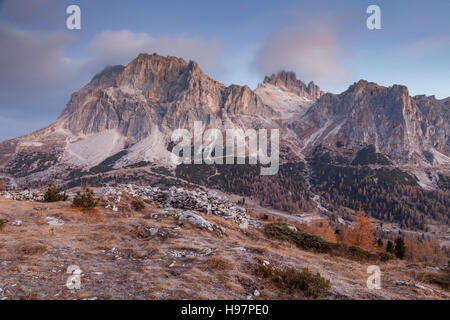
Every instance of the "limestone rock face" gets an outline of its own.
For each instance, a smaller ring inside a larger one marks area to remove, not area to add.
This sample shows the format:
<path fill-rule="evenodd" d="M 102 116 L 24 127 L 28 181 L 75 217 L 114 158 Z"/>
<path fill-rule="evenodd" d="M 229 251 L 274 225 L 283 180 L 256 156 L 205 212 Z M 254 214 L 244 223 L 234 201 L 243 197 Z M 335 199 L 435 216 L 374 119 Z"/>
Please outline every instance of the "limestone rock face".
<path fill-rule="evenodd" d="M 337 95 L 328 93 L 322 96 L 307 112 L 303 118 L 291 121 L 290 125 L 302 139 L 305 150 L 310 149 L 320 144 L 325 144 L 332 147 L 338 140 L 350 149 L 357 149 L 364 145 L 374 145 L 377 151 L 388 155 L 398 163 L 450 164 L 449 151 L 449 127 L 448 123 L 449 112 L 448 103 L 437 100 L 433 97 L 411 97 L 406 86 L 395 85 L 391 87 L 384 87 L 362 80 L 352 85 L 347 91 Z"/>
<path fill-rule="evenodd" d="M 63 127 L 75 133 L 94 134 L 107 130 L 116 129 L 132 142 L 136 142 L 150 135 L 153 127 L 157 126 L 160 131 L 178 128 L 186 128 L 195 121 L 204 121 L 210 127 L 220 127 L 224 118 L 240 115 L 253 115 L 258 114 L 269 117 L 275 113 L 263 104 L 260 98 L 249 88 L 234 85 L 227 87 L 204 74 L 195 61 L 187 62 L 180 58 L 141 54 L 126 67 L 117 66 L 109 68 L 94 77 L 88 85 L 73 95 L 58 121 L 62 123 Z"/>
<path fill-rule="evenodd" d="M 67 172 L 76 168 L 86 170 L 98 165 L 107 159 L 114 156 L 119 160 L 116 168 L 142 162 L 160 163 L 165 166 L 170 160 L 170 153 L 167 149 L 172 132 L 176 129 L 185 128 L 192 131 L 195 121 L 203 121 L 203 130 L 210 128 L 222 130 L 229 128 L 243 128 L 278 127 L 277 123 L 270 119 L 279 117 L 277 111 L 263 103 L 262 99 L 247 86 L 232 85 L 228 87 L 206 75 L 194 61 L 187 62 L 181 58 L 145 54 L 141 54 L 126 66 L 116 66 L 108 67 L 93 77 L 91 82 L 73 94 L 57 121 L 45 128 L 25 136 L 7 141 L 0 144 L 3 172 L 0 178 L 5 177 L 10 180 L 12 185 L 26 183 L 52 176 L 60 176 L 60 171 Z"/>
<path fill-rule="evenodd" d="M 74 179 L 76 172 L 115 170 L 137 165 L 148 164 L 170 167 L 171 154 L 168 149 L 174 129 L 185 128 L 192 132 L 194 121 L 202 121 L 204 130 L 211 128 L 223 130 L 230 128 L 250 129 L 280 129 L 280 149 L 293 161 L 304 159 L 319 145 L 331 148 L 341 144 L 347 153 L 354 153 L 368 145 L 374 145 L 377 152 L 384 153 L 397 164 L 424 166 L 450 165 L 449 119 L 450 99 L 440 100 L 433 97 L 421 96 L 410 97 L 407 87 L 397 85 L 385 87 L 362 80 L 354 84 L 341 94 L 324 93 L 312 82 L 307 85 L 296 78 L 294 73 L 285 71 L 269 76 L 253 91 L 247 86 L 232 85 L 226 86 L 206 75 L 194 60 L 187 62 L 181 58 L 141 54 L 126 66 L 111 66 L 96 75 L 88 84 L 72 95 L 57 121 L 38 131 L 0 143 L 0 180 L 12 186 L 22 186 L 34 183 L 46 185 L 47 181 Z"/>
<path fill-rule="evenodd" d="M 323 94 L 319 87 L 312 82 L 312 81 L 307 85 L 300 80 L 297 80 L 295 73 L 291 72 L 281 71 L 277 75 L 273 74 L 270 76 L 265 76 L 264 83 L 272 84 L 272 85 L 285 87 L 291 91 L 296 93 L 300 96 L 313 100 L 320 98 Z"/>

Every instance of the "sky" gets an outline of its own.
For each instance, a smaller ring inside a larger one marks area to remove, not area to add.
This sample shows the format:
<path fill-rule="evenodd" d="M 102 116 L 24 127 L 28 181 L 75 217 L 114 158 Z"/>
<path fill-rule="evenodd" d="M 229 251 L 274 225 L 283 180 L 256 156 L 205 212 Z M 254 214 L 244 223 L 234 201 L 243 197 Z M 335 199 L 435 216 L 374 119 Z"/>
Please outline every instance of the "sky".
<path fill-rule="evenodd" d="M 253 89 L 268 75 L 283 70 L 294 71 L 303 82 L 313 81 L 325 91 L 339 93 L 358 80 L 363 79 L 387 86 L 402 84 L 408 86 L 411 94 L 435 95 L 439 99 L 450 97 L 450 0 L 421 1 L 417 0 L 342 0 L 338 1 L 266 0 L 190 0 L 140 1 L 134 0 L 0 0 L 0 141 L 21 135 L 43 127 L 57 118 L 73 93 L 89 82 L 92 77 L 108 65 L 127 64 L 141 52 L 178 56 L 197 61 L 205 73 L 227 85 L 233 84 L 248 85 Z M 81 30 L 68 30 L 66 26 L 66 7 L 77 4 L 81 10 Z M 368 5 L 378 5 L 381 10 L 381 30 L 369 30 L 366 26 Z"/>

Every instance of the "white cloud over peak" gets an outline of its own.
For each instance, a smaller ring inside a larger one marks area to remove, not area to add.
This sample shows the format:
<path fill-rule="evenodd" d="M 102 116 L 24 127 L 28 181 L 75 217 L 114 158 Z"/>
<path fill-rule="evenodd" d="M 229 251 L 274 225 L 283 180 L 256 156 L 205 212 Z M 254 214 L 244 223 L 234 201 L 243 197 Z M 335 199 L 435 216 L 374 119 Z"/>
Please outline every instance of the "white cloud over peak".
<path fill-rule="evenodd" d="M 273 34 L 263 46 L 259 50 L 256 55 L 254 63 L 257 70 L 264 74 L 276 73 L 281 70 L 294 71 L 299 79 L 306 81 L 312 80 L 322 86 L 333 85 L 340 83 L 348 78 L 347 72 L 342 65 L 342 60 L 344 52 L 333 31 L 328 26 L 319 24 L 309 24 L 301 27 L 293 26 L 287 27 Z"/>
<path fill-rule="evenodd" d="M 126 64 L 136 57 L 140 53 L 155 53 L 165 56 L 173 56 L 182 57 L 187 60 L 195 60 L 205 72 L 211 74 L 223 72 L 224 68 L 221 57 L 223 50 L 219 41 L 213 40 L 205 40 L 199 37 L 177 36 L 172 36 L 152 37 L 146 33 L 135 33 L 129 30 L 112 31 L 108 30 L 96 35 L 93 39 L 90 46 L 95 60 L 110 64 Z"/>

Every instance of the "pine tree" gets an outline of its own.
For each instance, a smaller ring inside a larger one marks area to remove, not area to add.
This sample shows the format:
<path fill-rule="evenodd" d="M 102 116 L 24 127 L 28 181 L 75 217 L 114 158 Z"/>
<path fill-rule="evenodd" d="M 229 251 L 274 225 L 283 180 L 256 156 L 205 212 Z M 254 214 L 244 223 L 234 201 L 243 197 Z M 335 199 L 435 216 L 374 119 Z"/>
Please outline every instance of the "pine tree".
<path fill-rule="evenodd" d="M 395 254 L 399 259 L 403 259 L 405 255 L 406 249 L 405 243 L 403 239 L 404 238 L 399 237 L 396 239 L 395 246 Z"/>
<path fill-rule="evenodd" d="M 389 240 L 387 243 L 386 248 L 386 252 L 389 253 L 393 254 L 395 253 L 394 249 L 394 245 L 392 241 Z"/>
<path fill-rule="evenodd" d="M 383 240 L 380 238 L 378 238 L 377 243 L 378 247 L 382 248 L 383 246 Z"/>

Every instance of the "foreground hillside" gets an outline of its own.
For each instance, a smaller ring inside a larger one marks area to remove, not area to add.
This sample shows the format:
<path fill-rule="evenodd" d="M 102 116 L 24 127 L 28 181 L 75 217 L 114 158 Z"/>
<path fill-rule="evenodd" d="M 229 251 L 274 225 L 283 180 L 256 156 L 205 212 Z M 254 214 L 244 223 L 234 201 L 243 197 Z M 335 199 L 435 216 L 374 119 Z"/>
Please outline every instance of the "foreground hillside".
<path fill-rule="evenodd" d="M 290 242 L 267 236 L 268 226 L 287 229 L 297 234 L 294 227 L 252 218 L 220 199 L 212 202 L 210 215 L 182 207 L 190 206 L 196 208 L 203 201 L 192 202 L 189 195 L 176 194 L 176 201 L 164 199 L 157 195 L 158 201 L 146 200 L 143 211 L 136 211 L 135 194 L 110 192 L 97 195 L 102 199 L 98 207 L 86 212 L 72 208 L 69 201 L 52 203 L 22 201 L 0 198 L 0 267 L 0 299 L 381 299 L 450 299 L 449 292 L 429 281 L 432 275 L 439 277 L 445 276 L 445 271 L 395 259 L 364 259 L 344 254 L 332 254 L 318 250 L 302 250 Z M 367 266 L 376 264 L 382 271 L 380 290 L 366 288 Z M 69 290 L 65 285 L 68 278 L 67 267 L 75 265 L 82 269 L 80 289 Z M 164 201 L 173 205 L 161 208 Z"/>

